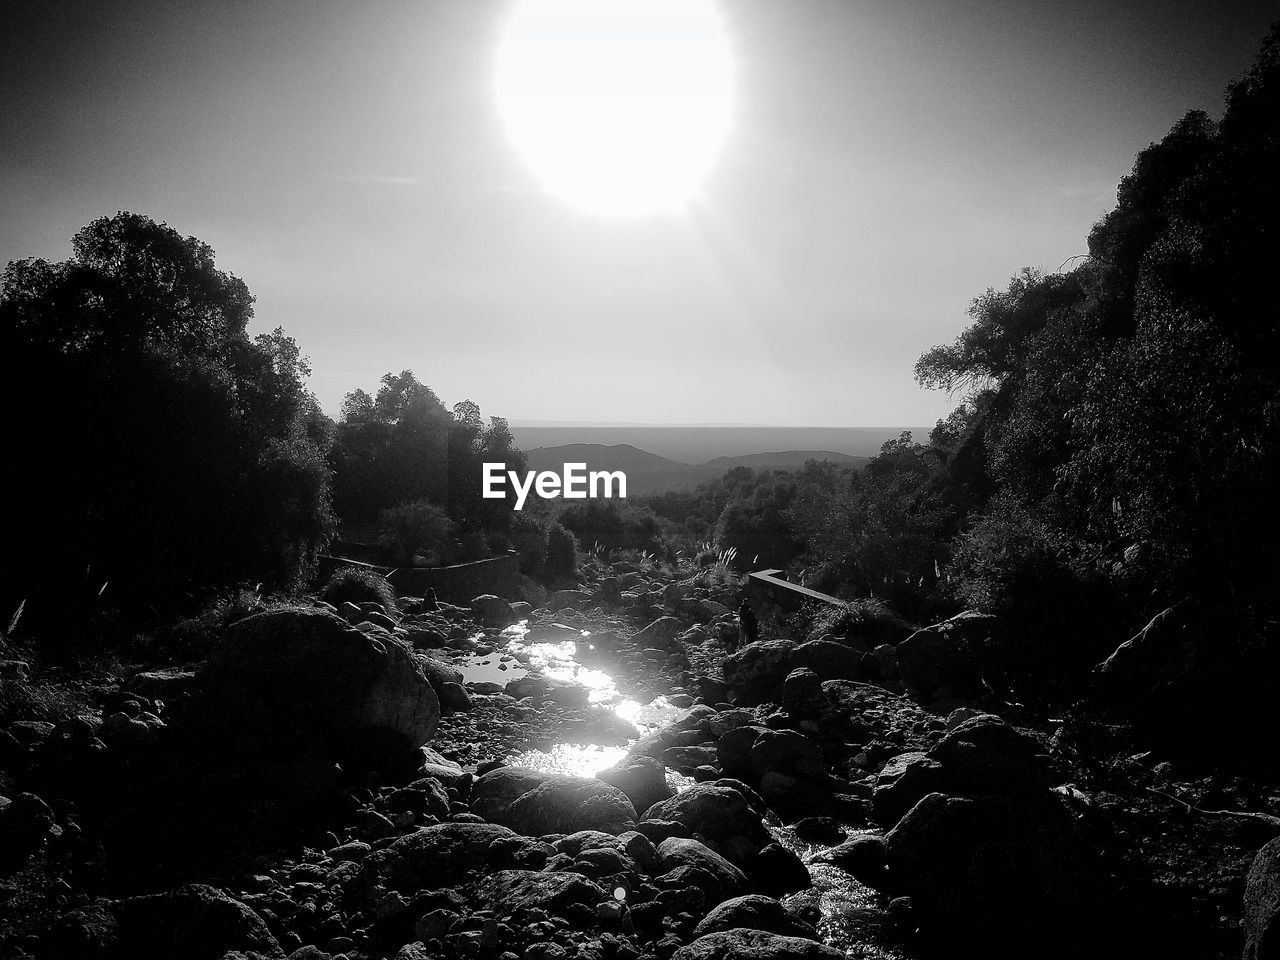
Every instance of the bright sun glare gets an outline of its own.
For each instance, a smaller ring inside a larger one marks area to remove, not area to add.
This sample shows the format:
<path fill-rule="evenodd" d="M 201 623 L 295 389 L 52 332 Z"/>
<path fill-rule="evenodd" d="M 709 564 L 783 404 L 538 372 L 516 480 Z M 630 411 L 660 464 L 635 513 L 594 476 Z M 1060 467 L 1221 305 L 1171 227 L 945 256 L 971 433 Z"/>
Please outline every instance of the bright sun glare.
<path fill-rule="evenodd" d="M 680 209 L 696 191 L 714 161 L 728 130 L 732 105 L 732 67 L 728 43 L 713 0 L 519 0 L 498 49 L 497 101 L 509 137 L 543 187 L 583 210 L 604 215 L 635 215 Z"/>

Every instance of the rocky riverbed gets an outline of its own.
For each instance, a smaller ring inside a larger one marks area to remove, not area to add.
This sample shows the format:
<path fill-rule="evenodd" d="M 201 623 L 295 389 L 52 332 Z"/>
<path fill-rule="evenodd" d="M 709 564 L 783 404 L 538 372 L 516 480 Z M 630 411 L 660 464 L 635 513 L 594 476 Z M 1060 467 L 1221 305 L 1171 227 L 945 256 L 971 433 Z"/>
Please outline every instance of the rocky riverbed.
<path fill-rule="evenodd" d="M 1253 851 L 1277 832 L 1267 819 L 1191 814 L 1216 797 L 1140 754 L 1103 775 L 1087 770 L 1069 727 L 973 690 L 975 650 L 994 648 L 998 624 L 973 616 L 887 640 L 875 624 L 863 635 L 790 638 L 773 633 L 739 650 L 730 597 L 691 583 L 661 583 L 630 572 L 526 603 L 481 596 L 466 608 L 402 597 L 394 610 L 373 602 L 275 607 L 231 624 L 203 663 L 102 678 L 84 688 L 85 711 L 60 723 L 13 724 L 3 735 L 1 947 L 5 956 L 109 958 L 577 958 L 606 960 L 825 957 L 1238 955 L 1240 906 Z M 1242 920 L 1256 958 L 1280 904 L 1268 857 L 1259 857 Z M 1274 805 L 1275 796 L 1239 783 L 1234 799 Z"/>

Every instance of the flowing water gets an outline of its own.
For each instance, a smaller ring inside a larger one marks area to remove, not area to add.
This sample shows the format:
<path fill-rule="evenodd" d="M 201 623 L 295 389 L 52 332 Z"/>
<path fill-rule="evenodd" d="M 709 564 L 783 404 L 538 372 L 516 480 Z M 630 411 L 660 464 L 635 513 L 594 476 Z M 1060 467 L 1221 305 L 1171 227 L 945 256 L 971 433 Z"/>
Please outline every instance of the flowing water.
<path fill-rule="evenodd" d="M 622 693 L 611 675 L 597 666 L 584 665 L 583 658 L 596 663 L 590 631 L 560 627 L 530 627 L 525 620 L 503 630 L 491 653 L 475 654 L 455 663 L 467 682 L 505 683 L 529 677 L 580 685 L 586 689 L 588 704 L 608 709 L 635 728 L 639 737 L 685 714 L 662 695 L 643 703 Z M 844 951 L 847 957 L 869 960 L 901 960 L 906 956 L 877 932 L 885 901 L 884 897 L 832 864 L 815 859 L 826 847 L 799 839 L 793 829 L 771 814 L 764 823 L 779 843 L 797 853 L 809 867 L 813 888 L 784 898 L 791 906 L 816 908 L 820 917 L 816 926 L 825 943 Z M 509 756 L 510 763 L 546 771 L 589 777 L 614 765 L 625 757 L 630 745 L 558 742 Z M 666 776 L 675 791 L 687 789 L 695 781 L 669 769 Z M 870 831 L 846 827 L 849 837 Z"/>

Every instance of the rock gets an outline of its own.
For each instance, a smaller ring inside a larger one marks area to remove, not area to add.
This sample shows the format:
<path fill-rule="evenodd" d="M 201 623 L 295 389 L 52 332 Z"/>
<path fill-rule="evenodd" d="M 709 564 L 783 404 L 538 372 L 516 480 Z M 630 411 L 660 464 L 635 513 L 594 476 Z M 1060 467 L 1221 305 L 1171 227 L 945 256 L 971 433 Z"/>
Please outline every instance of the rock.
<path fill-rule="evenodd" d="M 263 957 L 284 959 L 284 953 L 260 916 L 243 903 L 208 885 L 192 884 L 168 892 L 109 902 L 101 901 L 63 916 L 51 927 L 46 940 L 52 956 L 92 960 L 127 957 L 131 960 L 218 960 L 230 951 L 250 951 Z"/>
<path fill-rule="evenodd" d="M 578 607 L 591 599 L 591 595 L 588 591 L 573 589 L 555 590 L 547 595 L 543 604 L 545 608 L 553 612 L 561 610 L 567 607 Z"/>
<path fill-rule="evenodd" d="M 682 773 L 690 774 L 694 769 L 705 766 L 713 766 L 717 759 L 717 747 L 706 745 L 693 745 L 691 746 L 674 746 L 663 751 L 661 758 L 663 764 Z"/>
<path fill-rule="evenodd" d="M 903 685 L 926 696 L 935 695 L 945 688 L 950 696 L 962 696 L 976 693 L 978 689 L 978 677 L 976 656 L 962 632 L 954 628 L 949 621 L 918 630 L 896 647 L 896 656 L 899 676 Z"/>
<path fill-rule="evenodd" d="M 701 875 L 693 879 L 693 883 L 718 902 L 726 897 L 740 894 L 746 887 L 746 875 L 725 858 L 697 840 L 673 837 L 662 841 L 657 847 L 662 869 L 666 875 L 680 868 L 687 868 Z"/>
<path fill-rule="evenodd" d="M 812 940 L 818 940 L 817 931 L 813 926 L 794 915 L 778 900 L 763 895 L 753 894 L 730 899 L 713 908 L 695 928 L 691 936 L 696 939 L 711 933 L 739 928 L 765 931 L 790 937 L 799 937 Z"/>
<path fill-rule="evenodd" d="M 884 823 L 894 823 L 905 813 L 927 794 L 944 789 L 948 782 L 941 763 L 918 751 L 902 753 L 890 759 L 877 776 L 872 795 L 873 812 L 877 820 Z"/>
<path fill-rule="evenodd" d="M 372 852 L 370 845 L 359 841 L 355 841 L 338 846 L 328 851 L 327 855 L 336 863 L 353 862 L 359 862 L 363 860 Z"/>
<path fill-rule="evenodd" d="M 835 818 L 827 816 L 811 816 L 800 819 L 794 826 L 797 836 L 804 840 L 815 843 L 828 844 L 838 844 L 844 840 L 846 835 L 844 830 Z"/>
<path fill-rule="evenodd" d="M 821 748 L 813 741 L 794 731 L 765 729 L 755 740 L 747 756 L 747 768 L 754 779 L 762 779 L 767 773 L 775 772 L 817 780 L 825 779 L 825 768 Z"/>
<path fill-rule="evenodd" d="M 563 775 L 517 766 L 501 766 L 481 775 L 473 784 L 470 799 L 470 811 L 490 822 L 502 822 L 510 805 L 520 796 L 544 782 L 562 777 Z"/>
<path fill-rule="evenodd" d="M 425 827 L 394 841 L 387 847 L 372 854 L 364 863 L 367 872 L 392 890 L 412 891 L 426 887 L 438 888 L 459 882 L 469 871 L 485 866 L 489 859 L 489 850 L 496 840 L 517 837 L 513 831 L 501 825 L 488 823 L 450 822 Z"/>
<path fill-rule="evenodd" d="M 464 712 L 472 709 L 472 702 L 469 693 L 461 683 L 455 682 L 449 682 L 441 685 L 438 694 L 442 709 L 446 712 Z"/>
<path fill-rule="evenodd" d="M 515 622 L 517 618 L 509 602 L 494 595 L 486 594 L 474 598 L 470 604 L 472 614 L 477 623 L 487 627 L 498 628 L 505 627 Z"/>
<path fill-rule="evenodd" d="M 889 881 L 895 893 L 909 895 L 922 924 L 937 941 L 979 944 L 992 955 L 1046 955 L 1077 955 L 1103 935 L 1108 895 L 1099 866 L 1066 806 L 1057 795 L 1047 792 L 1042 796 L 962 798 L 933 793 L 920 800 L 885 837 Z M 1057 930 L 1053 945 L 1044 943 L 1044 930 Z"/>
<path fill-rule="evenodd" d="M 662 762 L 652 757 L 640 756 L 629 756 L 616 765 L 595 775 L 601 780 L 621 790 L 631 801 L 636 811 L 645 811 L 658 802 L 674 796 L 675 792 L 667 781 L 665 768 Z"/>
<path fill-rule="evenodd" d="M 797 644 L 787 640 L 764 640 L 748 644 L 726 657 L 722 665 L 724 680 L 737 702 L 748 706 L 763 703 L 776 695 L 791 668 L 791 656 Z"/>
<path fill-rule="evenodd" d="M 793 669 L 803 667 L 812 670 L 822 681 L 840 679 L 854 680 L 863 679 L 860 673 L 860 663 L 865 653 L 865 648 L 860 649 L 830 640 L 818 639 L 802 643 L 795 647 L 792 653 L 790 662 Z"/>
<path fill-rule="evenodd" d="M 673 617 L 663 616 L 655 620 L 636 633 L 632 638 L 632 642 L 640 649 L 651 647 L 665 650 L 669 647 L 671 642 L 681 631 L 683 626 L 679 620 Z"/>
<path fill-rule="evenodd" d="M 318 609 L 289 608 L 254 614 L 229 626 L 199 677 L 202 722 L 225 735 L 264 737 L 263 721 L 277 728 L 302 722 L 324 736 L 340 757 L 358 765 L 385 757 L 403 755 L 431 738 L 439 718 L 439 700 L 414 655 L 397 641 L 372 637 L 352 628 L 338 617 Z M 235 709 L 246 703 L 259 709 Z"/>
<path fill-rule="evenodd" d="M 846 870 L 862 883 L 877 889 L 882 889 L 885 882 L 885 873 L 887 862 L 887 848 L 883 838 L 873 835 L 862 835 L 850 839 L 828 850 L 822 851 L 815 855 L 815 859 L 831 863 Z"/>
<path fill-rule="evenodd" d="M 928 753 L 929 758 L 941 764 L 948 784 L 954 791 L 967 794 L 1022 793 L 1043 790 L 1048 786 L 1048 779 L 1036 741 L 992 715 L 983 715 L 967 720 L 948 732 Z"/>
<path fill-rule="evenodd" d="M 594 778 L 565 777 L 543 782 L 517 797 L 496 820 L 521 833 L 531 836 L 571 833 L 583 830 L 597 830 L 614 835 L 635 829 L 636 811 L 627 795 L 617 788 Z"/>
<path fill-rule="evenodd" d="M 723 735 L 717 743 L 717 756 L 720 767 L 728 776 L 745 777 L 750 775 L 748 760 L 751 751 L 760 736 L 769 731 L 766 727 L 753 724 L 734 728 Z"/>
<path fill-rule="evenodd" d="M 742 793 L 730 787 L 709 783 L 699 783 L 671 798 L 654 805 L 645 812 L 644 819 L 674 822 L 687 831 L 687 836 L 700 835 L 716 840 L 736 835 L 766 842 L 769 835 L 759 815 L 753 811 Z"/>
<path fill-rule="evenodd" d="M 1280 956 L 1280 838 L 1276 838 L 1264 845 L 1257 853 L 1248 872 L 1245 888 L 1241 923 L 1245 936 L 1244 960 L 1277 960 Z"/>
<path fill-rule="evenodd" d="M 808 716 L 820 714 L 824 705 L 820 676 L 807 666 L 791 670 L 784 681 L 782 697 L 782 708 L 794 716 Z"/>
<path fill-rule="evenodd" d="M 746 870 L 752 889 L 775 896 L 780 896 L 809 887 L 812 881 L 808 869 L 797 854 L 774 841 L 764 846 L 747 861 Z"/>
<path fill-rule="evenodd" d="M 710 933 L 675 951 L 671 960 L 842 960 L 846 954 L 809 939 L 785 936 L 765 931 L 739 928 Z"/>
<path fill-rule="evenodd" d="M 502 870 L 479 879 L 474 888 L 474 899 L 482 908 L 492 910 L 501 917 L 519 917 L 536 910 L 563 916 L 565 909 L 577 905 L 588 907 L 594 914 L 594 906 L 606 897 L 605 891 L 596 884 L 579 874 L 568 872 L 539 872 L 524 870 Z"/>

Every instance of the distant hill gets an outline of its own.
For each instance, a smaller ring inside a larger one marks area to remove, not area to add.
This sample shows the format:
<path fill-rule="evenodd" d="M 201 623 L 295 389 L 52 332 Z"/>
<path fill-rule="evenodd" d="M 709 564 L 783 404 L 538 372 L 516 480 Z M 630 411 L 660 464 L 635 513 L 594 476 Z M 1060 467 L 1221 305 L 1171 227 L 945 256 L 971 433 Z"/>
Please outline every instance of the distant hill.
<path fill-rule="evenodd" d="M 685 464 L 704 464 L 716 457 L 734 457 L 761 454 L 767 451 L 818 451 L 857 457 L 872 457 L 878 454 L 884 441 L 897 438 L 904 430 L 910 430 L 917 441 L 926 441 L 931 428 L 898 426 L 834 428 L 820 427 L 776 427 L 733 425 L 624 425 L 591 424 L 531 425 L 515 422 L 510 427 L 518 447 L 526 451 L 541 447 L 550 448 L 573 444 L 584 444 L 606 446 L 625 445 Z"/>
<path fill-rule="evenodd" d="M 530 470 L 562 472 L 564 463 L 586 463 L 588 470 L 622 471 L 626 474 L 628 497 L 641 496 L 670 491 L 689 490 L 738 466 L 746 466 L 754 470 L 772 469 L 795 470 L 811 459 L 827 460 L 842 466 L 862 466 L 868 458 L 824 451 L 795 451 L 767 452 L 715 458 L 705 463 L 691 464 L 666 458 L 628 444 L 571 443 L 557 446 L 540 447 L 525 451 Z"/>

